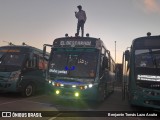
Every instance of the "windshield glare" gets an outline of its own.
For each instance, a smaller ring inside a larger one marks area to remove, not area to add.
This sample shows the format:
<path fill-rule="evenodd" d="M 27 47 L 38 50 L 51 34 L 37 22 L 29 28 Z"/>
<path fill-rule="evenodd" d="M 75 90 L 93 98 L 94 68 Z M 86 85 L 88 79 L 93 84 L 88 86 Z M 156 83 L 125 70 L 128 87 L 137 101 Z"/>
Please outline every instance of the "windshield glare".
<path fill-rule="evenodd" d="M 86 50 L 80 51 L 76 51 L 72 50 L 74 51 L 54 51 L 53 53 L 49 67 L 49 70 L 50 74 L 53 74 L 57 76 L 77 77 L 79 77 L 94 78 L 96 74 L 96 69 L 98 57 L 98 52 L 94 50 L 95 51 L 84 51 Z"/>

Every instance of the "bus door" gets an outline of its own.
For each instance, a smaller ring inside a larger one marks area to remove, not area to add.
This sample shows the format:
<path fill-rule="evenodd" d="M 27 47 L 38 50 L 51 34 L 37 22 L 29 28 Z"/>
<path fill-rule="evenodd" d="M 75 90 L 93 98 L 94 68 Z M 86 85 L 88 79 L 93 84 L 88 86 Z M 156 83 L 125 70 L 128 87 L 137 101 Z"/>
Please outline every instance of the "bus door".
<path fill-rule="evenodd" d="M 39 57 L 37 54 L 33 54 L 33 56 L 30 56 L 30 59 L 27 59 L 23 73 L 23 84 L 24 86 L 28 84 L 33 83 L 33 87 L 36 87 L 37 90 L 42 89 L 43 89 L 45 82 L 45 73 L 44 69 L 42 69 L 43 67 L 41 62 L 43 61 L 43 57 L 42 59 L 40 58 Z"/>

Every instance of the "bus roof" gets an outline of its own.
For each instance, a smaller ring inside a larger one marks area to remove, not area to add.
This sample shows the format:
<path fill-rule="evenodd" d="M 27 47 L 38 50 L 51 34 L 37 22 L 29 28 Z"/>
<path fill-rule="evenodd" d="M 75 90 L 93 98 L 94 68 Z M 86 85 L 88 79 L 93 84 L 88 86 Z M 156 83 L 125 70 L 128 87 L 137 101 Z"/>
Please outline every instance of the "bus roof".
<path fill-rule="evenodd" d="M 88 48 L 95 48 L 100 49 L 103 45 L 104 47 L 103 41 L 97 38 L 87 37 L 61 37 L 63 38 L 58 38 L 53 41 L 53 47 L 60 47 L 64 48 L 69 47 L 75 47 L 80 48 L 82 47 L 85 48 L 83 47 Z"/>
<path fill-rule="evenodd" d="M 6 52 L 21 52 L 26 53 L 27 52 L 36 51 L 41 54 L 43 54 L 43 50 L 30 46 L 26 45 L 28 46 L 20 45 L 9 45 L 5 46 L 0 46 L 0 53 L 3 49 L 3 53 L 5 48 Z M 49 53 L 45 54 L 48 56 L 49 56 Z"/>
<path fill-rule="evenodd" d="M 32 50 L 33 49 L 39 51 L 43 51 L 39 49 L 31 46 L 27 46 L 19 45 L 9 45 L 7 46 L 0 46 L 0 49 L 8 49 L 6 48 L 13 49 L 11 48 L 16 49 L 16 48 L 19 49 L 27 49 L 25 50 L 30 49 Z"/>
<path fill-rule="evenodd" d="M 141 37 L 134 39 L 132 43 L 133 47 L 138 48 L 144 47 L 148 47 L 152 48 L 153 47 L 159 47 L 160 45 L 160 36 L 147 36 L 145 37 Z"/>

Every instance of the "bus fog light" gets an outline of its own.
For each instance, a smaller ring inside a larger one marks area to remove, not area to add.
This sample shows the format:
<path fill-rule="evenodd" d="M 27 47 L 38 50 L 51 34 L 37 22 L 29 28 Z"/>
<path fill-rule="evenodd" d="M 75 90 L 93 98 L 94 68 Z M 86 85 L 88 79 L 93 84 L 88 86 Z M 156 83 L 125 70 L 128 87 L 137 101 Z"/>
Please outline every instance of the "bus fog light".
<path fill-rule="evenodd" d="M 77 85 L 72 85 L 73 88 L 77 87 L 75 86 Z"/>
<path fill-rule="evenodd" d="M 59 90 L 56 90 L 56 93 L 57 95 L 61 93 L 60 92 Z"/>
<path fill-rule="evenodd" d="M 77 91 L 75 94 L 75 97 L 78 97 L 79 95 L 79 93 Z"/>
<path fill-rule="evenodd" d="M 51 80 L 48 81 L 50 85 L 52 82 Z"/>
<path fill-rule="evenodd" d="M 89 84 L 88 87 L 91 88 L 94 86 L 91 84 Z"/>

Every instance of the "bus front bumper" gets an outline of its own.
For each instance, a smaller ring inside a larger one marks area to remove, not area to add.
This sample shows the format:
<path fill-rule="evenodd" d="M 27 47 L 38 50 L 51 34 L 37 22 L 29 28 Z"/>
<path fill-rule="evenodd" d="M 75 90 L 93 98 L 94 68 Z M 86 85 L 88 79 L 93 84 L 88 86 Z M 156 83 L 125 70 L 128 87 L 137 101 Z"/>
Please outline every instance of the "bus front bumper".
<path fill-rule="evenodd" d="M 0 82 L 0 91 L 5 92 L 17 92 L 17 83 L 15 82 Z"/>
<path fill-rule="evenodd" d="M 136 91 L 133 93 L 132 93 L 131 97 L 132 95 L 131 104 L 134 105 L 146 107 L 158 109 L 160 109 L 160 91 L 155 90 L 143 89 L 143 91 Z"/>
<path fill-rule="evenodd" d="M 96 86 L 91 88 L 81 90 L 79 89 L 73 88 L 69 88 L 55 87 L 51 89 L 50 90 L 50 94 L 51 94 L 59 98 L 70 99 L 76 99 L 91 100 L 95 100 L 97 99 L 98 91 L 97 93 L 97 88 Z"/>

